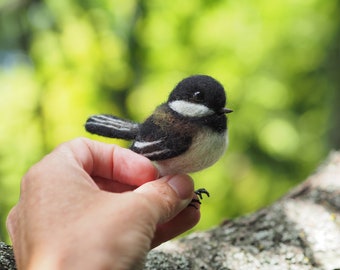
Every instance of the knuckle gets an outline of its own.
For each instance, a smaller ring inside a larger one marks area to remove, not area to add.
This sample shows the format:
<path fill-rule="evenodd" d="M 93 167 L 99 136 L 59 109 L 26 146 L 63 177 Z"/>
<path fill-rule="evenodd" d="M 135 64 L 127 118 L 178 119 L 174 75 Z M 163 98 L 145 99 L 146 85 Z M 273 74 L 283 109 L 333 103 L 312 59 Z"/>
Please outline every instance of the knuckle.
<path fill-rule="evenodd" d="M 16 207 L 18 206 L 14 206 L 10 211 L 7 217 L 6 223 L 7 227 L 11 226 L 15 220 L 16 216 L 17 209 Z"/>

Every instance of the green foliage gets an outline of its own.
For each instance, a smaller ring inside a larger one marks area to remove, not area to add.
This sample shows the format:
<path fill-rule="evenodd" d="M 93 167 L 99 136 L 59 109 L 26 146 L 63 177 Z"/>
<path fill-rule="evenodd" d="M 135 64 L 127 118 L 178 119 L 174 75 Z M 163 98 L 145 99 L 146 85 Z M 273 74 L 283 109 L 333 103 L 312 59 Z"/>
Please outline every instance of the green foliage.
<path fill-rule="evenodd" d="M 329 131 L 333 124 L 329 118 L 336 90 L 327 73 L 328 49 L 333 46 L 338 26 L 339 1 L 308 0 L 275 2 L 267 0 L 252 1 L 228 0 L 151 1 L 85 0 L 39 0 L 32 2 L 6 1 L 0 3 L 0 119 L 2 127 L 0 135 L 0 238 L 6 238 L 4 223 L 8 211 L 17 201 L 21 176 L 30 166 L 61 142 L 80 136 L 128 145 L 123 142 L 91 136 L 84 132 L 83 125 L 88 116 L 95 113 L 110 113 L 141 121 L 150 114 L 156 105 L 164 101 L 175 84 L 184 77 L 193 74 L 209 74 L 222 82 L 228 92 L 228 106 L 235 111 L 229 116 L 230 146 L 225 156 L 214 167 L 193 175 L 197 187 L 206 187 L 212 195 L 202 206 L 202 219 L 197 228 L 202 229 L 219 223 L 226 218 L 249 212 L 269 204 L 306 176 L 323 158 L 330 148 Z"/>

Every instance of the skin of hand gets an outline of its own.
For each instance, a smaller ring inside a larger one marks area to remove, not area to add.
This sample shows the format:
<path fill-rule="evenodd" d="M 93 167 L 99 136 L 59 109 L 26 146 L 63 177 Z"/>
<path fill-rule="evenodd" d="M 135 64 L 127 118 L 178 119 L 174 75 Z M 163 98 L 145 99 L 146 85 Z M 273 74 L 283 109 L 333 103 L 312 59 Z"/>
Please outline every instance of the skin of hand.
<path fill-rule="evenodd" d="M 98 142 L 83 138 L 78 138 L 59 146 L 31 168 L 23 178 L 19 202 L 11 211 L 7 219 L 7 227 L 12 241 L 18 269 L 137 269 L 143 265 L 146 255 L 150 249 L 180 234 L 196 225 L 200 217 L 200 210 L 188 206 L 193 196 L 194 187 L 192 179 L 186 175 L 168 176 L 158 179 L 158 172 L 148 159 L 133 152 L 115 145 Z"/>

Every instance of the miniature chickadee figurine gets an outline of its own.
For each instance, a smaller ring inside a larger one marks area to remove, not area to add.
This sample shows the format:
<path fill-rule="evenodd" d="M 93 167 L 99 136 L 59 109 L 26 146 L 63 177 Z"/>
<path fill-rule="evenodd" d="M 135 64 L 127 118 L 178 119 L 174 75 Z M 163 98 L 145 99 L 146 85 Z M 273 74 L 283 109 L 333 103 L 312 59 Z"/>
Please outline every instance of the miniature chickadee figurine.
<path fill-rule="evenodd" d="M 201 170 L 214 164 L 224 153 L 228 143 L 227 138 L 227 119 L 226 114 L 233 111 L 226 108 L 226 97 L 223 86 L 219 82 L 207 75 L 196 75 L 183 79 L 170 94 L 167 102 L 162 104 L 141 124 L 109 115 L 101 114 L 92 116 L 87 120 L 85 127 L 88 132 L 107 137 L 133 140 L 130 149 L 154 161 L 159 171 L 161 176 L 172 174 L 189 173 Z M 201 198 L 201 193 L 210 194 L 202 188 L 197 193 Z"/>

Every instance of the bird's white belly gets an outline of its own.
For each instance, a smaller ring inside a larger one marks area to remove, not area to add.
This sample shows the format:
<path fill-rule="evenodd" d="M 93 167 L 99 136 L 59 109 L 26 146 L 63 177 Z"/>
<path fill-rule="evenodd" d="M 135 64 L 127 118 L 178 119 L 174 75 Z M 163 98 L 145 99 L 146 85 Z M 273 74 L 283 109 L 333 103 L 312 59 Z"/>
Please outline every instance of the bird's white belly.
<path fill-rule="evenodd" d="M 165 160 L 155 162 L 156 166 L 159 171 L 161 176 L 172 174 L 190 173 L 198 171 L 208 167 L 214 164 L 224 153 L 226 149 L 228 142 L 227 131 L 223 134 L 217 134 L 213 132 L 209 129 L 205 129 L 205 131 L 203 132 L 193 140 L 192 144 L 188 150 L 184 153 L 176 157 Z"/>

